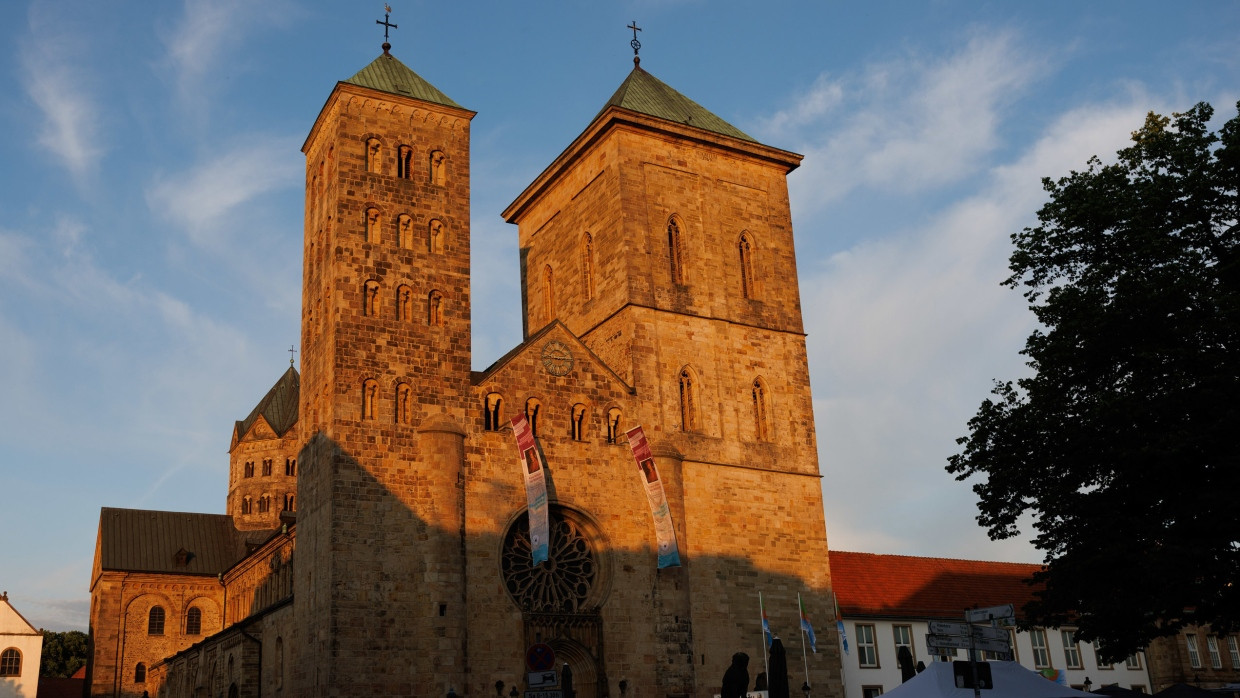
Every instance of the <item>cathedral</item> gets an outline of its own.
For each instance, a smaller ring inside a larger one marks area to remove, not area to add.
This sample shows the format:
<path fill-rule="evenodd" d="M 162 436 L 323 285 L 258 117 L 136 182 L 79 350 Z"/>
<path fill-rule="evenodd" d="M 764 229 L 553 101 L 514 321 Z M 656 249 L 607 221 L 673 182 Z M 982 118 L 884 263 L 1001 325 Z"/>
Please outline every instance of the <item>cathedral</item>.
<path fill-rule="evenodd" d="M 572 698 L 643 696 L 710 698 L 737 652 L 749 653 L 751 677 L 764 669 L 764 624 L 783 637 L 794 695 L 804 681 L 816 696 L 840 697 L 842 689 L 816 440 L 786 179 L 802 156 L 760 143 L 644 70 L 638 62 L 589 124 L 501 213 L 518 234 L 524 340 L 482 372 L 471 370 L 470 127 L 474 115 L 398 60 L 385 42 L 381 56 L 331 90 L 302 147 L 306 160 L 300 372 L 291 365 L 233 431 L 225 515 L 103 508 L 91 580 L 89 691 L 90 696 L 442 696 Z M 804 648 L 802 617 L 819 629 L 816 652 Z"/>

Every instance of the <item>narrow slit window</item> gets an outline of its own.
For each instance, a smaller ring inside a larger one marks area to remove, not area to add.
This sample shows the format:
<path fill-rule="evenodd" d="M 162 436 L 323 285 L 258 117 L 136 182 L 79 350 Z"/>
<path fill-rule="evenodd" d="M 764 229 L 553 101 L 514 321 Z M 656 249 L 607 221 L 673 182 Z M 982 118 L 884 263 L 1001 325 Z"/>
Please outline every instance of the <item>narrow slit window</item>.
<path fill-rule="evenodd" d="M 697 379 L 692 370 L 687 367 L 681 370 L 679 377 L 679 390 L 682 430 L 688 432 L 697 431 L 699 427 L 699 402 L 698 395 L 699 389 Z"/>
<path fill-rule="evenodd" d="M 365 241 L 368 243 L 378 243 L 380 236 L 380 212 L 378 208 L 371 207 L 366 210 L 365 227 Z"/>
<path fill-rule="evenodd" d="M 741 234 L 738 244 L 739 262 L 742 290 L 743 297 L 747 299 L 756 299 L 752 240 L 747 232 Z"/>
<path fill-rule="evenodd" d="M 443 254 L 444 244 L 445 227 L 442 221 L 438 219 L 432 219 L 428 226 L 428 251 L 432 254 Z"/>
<path fill-rule="evenodd" d="M 438 327 L 444 325 L 444 314 L 443 307 L 444 303 L 442 295 L 439 291 L 435 290 L 428 295 L 427 308 L 427 313 L 428 325 Z"/>
<path fill-rule="evenodd" d="M 412 148 L 406 145 L 401 145 L 398 149 L 397 172 L 397 176 L 402 179 L 407 179 L 411 178 L 412 153 L 413 154 Z"/>
<path fill-rule="evenodd" d="M 594 243 L 591 233 L 584 233 L 582 244 L 582 269 L 583 291 L 584 296 L 587 301 L 593 299 L 595 294 Z"/>
<path fill-rule="evenodd" d="M 682 233 L 679 221 L 674 217 L 668 221 L 667 236 L 671 278 L 673 284 L 679 285 L 684 284 L 683 264 L 684 266 Z"/>
<path fill-rule="evenodd" d="M 498 431 L 501 427 L 501 414 L 502 396 L 498 393 L 489 393 L 486 397 L 484 403 L 484 428 L 488 431 Z"/>
<path fill-rule="evenodd" d="M 401 382 L 397 385 L 396 394 L 396 424 L 407 425 L 411 423 L 411 410 L 412 392 L 409 384 Z"/>
<path fill-rule="evenodd" d="M 381 173 L 382 148 L 381 140 L 371 137 L 366 142 L 366 161 L 367 171 L 371 173 Z"/>
<path fill-rule="evenodd" d="M 377 403 L 378 383 L 373 379 L 368 379 L 363 383 L 362 396 L 362 415 L 363 419 L 370 420 L 375 419 L 377 408 Z"/>

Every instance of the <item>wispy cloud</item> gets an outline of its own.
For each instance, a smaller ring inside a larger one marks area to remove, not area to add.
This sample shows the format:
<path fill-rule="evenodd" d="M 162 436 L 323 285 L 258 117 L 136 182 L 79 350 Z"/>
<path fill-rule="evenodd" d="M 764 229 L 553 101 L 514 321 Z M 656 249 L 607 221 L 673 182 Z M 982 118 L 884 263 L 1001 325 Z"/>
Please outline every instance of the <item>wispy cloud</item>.
<path fill-rule="evenodd" d="M 940 186 L 974 173 L 984 165 L 984 156 L 998 146 L 998 126 L 1004 110 L 1044 68 L 1011 32 L 997 32 L 971 38 L 954 54 L 940 58 L 926 58 L 915 54 L 873 65 L 841 77 L 822 76 L 800 97 L 759 124 L 757 130 L 772 142 L 790 143 L 807 155 L 803 171 L 792 181 L 793 199 L 818 207 L 845 196 L 857 187 L 872 187 L 891 192 L 905 192 Z"/>
<path fill-rule="evenodd" d="M 29 34 L 19 42 L 19 60 L 22 84 L 28 96 L 41 112 L 35 141 L 59 161 L 76 178 L 82 178 L 95 168 L 104 152 L 100 139 L 100 111 L 90 87 L 93 82 L 88 60 L 82 54 L 81 47 L 85 42 L 84 37 L 75 36 L 45 16 L 46 7 L 35 3 L 29 12 Z"/>

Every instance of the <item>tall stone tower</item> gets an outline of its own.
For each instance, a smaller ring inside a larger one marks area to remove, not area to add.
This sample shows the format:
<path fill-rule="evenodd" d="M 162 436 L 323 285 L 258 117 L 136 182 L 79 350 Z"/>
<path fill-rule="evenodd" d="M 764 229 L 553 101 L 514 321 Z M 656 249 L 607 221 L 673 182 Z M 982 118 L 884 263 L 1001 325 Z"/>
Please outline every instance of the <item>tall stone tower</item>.
<path fill-rule="evenodd" d="M 347 81 L 337 83 L 302 146 L 307 162 L 302 333 L 301 429 L 306 442 L 300 456 L 295 620 L 299 632 L 293 678 L 295 695 L 413 695 L 430 676 L 446 685 L 461 685 L 464 660 L 462 526 L 463 429 L 470 379 L 469 125 L 474 113 L 461 107 L 392 56 L 386 43 L 383 54 Z"/>

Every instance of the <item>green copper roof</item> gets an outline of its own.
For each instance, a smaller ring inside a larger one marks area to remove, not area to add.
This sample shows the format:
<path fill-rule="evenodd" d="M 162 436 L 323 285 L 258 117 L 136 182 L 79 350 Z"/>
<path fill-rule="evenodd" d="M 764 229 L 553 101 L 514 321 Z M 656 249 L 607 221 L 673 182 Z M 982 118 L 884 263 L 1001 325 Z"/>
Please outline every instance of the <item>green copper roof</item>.
<path fill-rule="evenodd" d="M 344 82 L 385 92 L 409 97 L 432 103 L 459 108 L 463 108 L 442 92 L 390 54 L 386 52 Z"/>
<path fill-rule="evenodd" d="M 603 110 L 612 105 L 658 118 L 695 127 L 723 135 L 754 142 L 756 140 L 648 73 L 637 65 L 604 106 Z"/>

